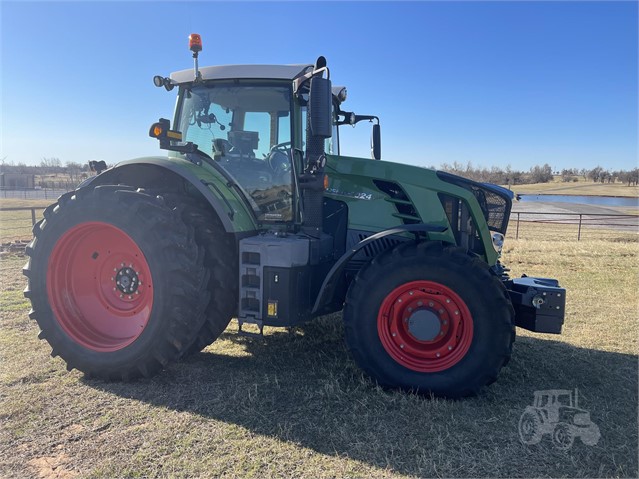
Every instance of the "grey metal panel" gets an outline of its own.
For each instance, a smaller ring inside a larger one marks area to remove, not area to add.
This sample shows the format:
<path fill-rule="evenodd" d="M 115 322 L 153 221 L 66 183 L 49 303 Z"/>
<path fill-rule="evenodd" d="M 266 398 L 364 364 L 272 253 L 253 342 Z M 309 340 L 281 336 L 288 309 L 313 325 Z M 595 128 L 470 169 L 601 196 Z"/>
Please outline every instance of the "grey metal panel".
<path fill-rule="evenodd" d="M 307 265 L 309 261 L 309 238 L 302 236 L 292 236 L 280 237 L 272 235 L 261 235 L 246 238 L 241 241 L 241 251 L 256 252 L 260 254 L 263 266 L 283 267 L 287 268 Z"/>
<path fill-rule="evenodd" d="M 306 69 L 314 67 L 309 64 L 295 64 L 293 65 L 226 65 L 203 67 L 199 69 L 202 76 L 203 80 L 234 79 L 273 79 L 292 80 L 306 71 Z M 171 73 L 170 78 L 174 83 L 185 83 L 194 81 L 194 69 L 189 69 Z"/>
<path fill-rule="evenodd" d="M 310 251 L 310 240 L 306 237 L 294 235 L 295 236 L 280 237 L 270 234 L 246 237 L 239 242 L 239 289 L 240 293 L 239 302 L 239 312 L 238 319 L 242 321 L 249 318 L 263 320 L 262 314 L 264 295 L 264 267 L 277 267 L 290 268 L 298 266 L 304 266 L 308 264 Z M 243 285 L 243 278 L 248 276 L 259 277 L 259 285 Z M 247 261 L 244 253 L 257 253 L 259 261 L 255 262 Z M 252 309 L 248 304 L 244 305 L 244 301 L 257 301 L 257 310 Z"/>

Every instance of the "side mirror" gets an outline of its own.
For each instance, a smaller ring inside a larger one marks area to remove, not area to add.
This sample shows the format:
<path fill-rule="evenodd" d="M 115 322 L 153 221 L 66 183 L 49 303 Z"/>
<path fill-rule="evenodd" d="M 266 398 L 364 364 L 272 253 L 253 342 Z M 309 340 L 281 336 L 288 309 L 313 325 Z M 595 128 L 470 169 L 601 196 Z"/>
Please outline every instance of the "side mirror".
<path fill-rule="evenodd" d="M 316 76 L 311 79 L 308 105 L 309 111 L 310 127 L 312 136 L 323 138 L 328 138 L 332 136 L 332 93 L 331 80 Z"/>
<path fill-rule="evenodd" d="M 381 129 L 379 124 L 374 124 L 372 128 L 371 145 L 371 155 L 373 159 L 380 160 L 381 158 Z"/>

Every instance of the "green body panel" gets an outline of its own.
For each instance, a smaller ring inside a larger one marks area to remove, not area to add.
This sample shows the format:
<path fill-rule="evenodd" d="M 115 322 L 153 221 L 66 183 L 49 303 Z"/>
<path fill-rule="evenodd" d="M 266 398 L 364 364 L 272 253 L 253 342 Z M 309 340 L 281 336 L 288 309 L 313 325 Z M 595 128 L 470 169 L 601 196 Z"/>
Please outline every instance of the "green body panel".
<path fill-rule="evenodd" d="M 225 178 L 213 168 L 205 163 L 197 165 L 183 158 L 173 156 L 169 157 L 159 157 L 145 157 L 124 161 L 117 164 L 113 169 L 123 168 L 129 165 L 142 164 L 153 165 L 167 169 L 181 176 L 192 183 L 197 189 L 205 188 L 211 195 L 217 199 L 227 213 L 230 207 L 233 211 L 233 215 L 229 220 L 231 227 L 229 232 L 236 233 L 250 232 L 258 229 L 251 210 L 235 189 L 229 187 Z M 101 174 L 108 174 L 108 170 Z"/>
<path fill-rule="evenodd" d="M 422 223 L 450 227 L 437 193 L 445 193 L 465 200 L 484 244 L 486 255 L 485 259 L 490 266 L 496 263 L 498 256 L 492 245 L 491 235 L 482 212 L 473 194 L 466 189 L 441 180 L 434 170 L 408 165 L 377 160 L 341 156 L 327 155 L 327 165 L 325 171 L 329 178 L 328 196 L 346 203 L 349 209 L 349 228 L 374 232 L 380 231 L 402 224 L 402 219 L 392 202 L 388 201 L 388 195 L 378 189 L 373 180 L 378 179 L 396 182 L 402 186 L 416 210 Z M 445 233 L 429 233 L 429 239 L 456 244 L 450 228 Z"/>

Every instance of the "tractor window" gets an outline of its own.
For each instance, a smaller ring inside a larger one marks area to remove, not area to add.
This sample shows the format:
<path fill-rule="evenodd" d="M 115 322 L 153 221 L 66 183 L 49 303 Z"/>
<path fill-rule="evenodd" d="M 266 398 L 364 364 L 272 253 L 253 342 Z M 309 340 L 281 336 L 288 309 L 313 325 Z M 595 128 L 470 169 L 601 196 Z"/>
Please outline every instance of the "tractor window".
<path fill-rule="evenodd" d="M 558 394 L 556 398 L 556 402 L 560 405 L 569 407 L 572 406 L 572 403 L 570 394 Z"/>
<path fill-rule="evenodd" d="M 247 112 L 245 115 L 244 126 L 244 130 L 249 131 L 254 131 L 258 132 L 258 144 L 254 154 L 259 158 L 266 158 L 271 146 L 276 143 L 270 141 L 272 133 L 271 130 L 271 115 L 266 112 Z"/>
<path fill-rule="evenodd" d="M 259 221 L 287 222 L 293 219 L 293 181 L 290 157 L 291 117 L 291 87 L 240 81 L 232 83 L 212 82 L 183 90 L 179 98 L 177 128 L 183 133 L 184 141 L 196 143 L 199 149 L 210 156 L 235 179 L 244 191 Z"/>

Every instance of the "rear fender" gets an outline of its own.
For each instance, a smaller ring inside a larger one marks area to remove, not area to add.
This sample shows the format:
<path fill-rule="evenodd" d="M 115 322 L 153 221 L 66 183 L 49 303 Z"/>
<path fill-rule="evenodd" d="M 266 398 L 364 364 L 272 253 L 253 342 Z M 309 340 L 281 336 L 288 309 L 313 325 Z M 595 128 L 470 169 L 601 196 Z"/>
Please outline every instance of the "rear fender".
<path fill-rule="evenodd" d="M 132 186 L 168 192 L 183 193 L 185 189 L 196 190 L 199 194 L 213 209 L 221 221 L 226 232 L 231 233 L 248 233 L 256 231 L 258 227 L 255 215 L 251 208 L 247 206 L 246 201 L 230 179 L 226 178 L 219 172 L 207 167 L 200 166 L 179 158 L 153 157 L 145 157 L 122 162 L 82 183 L 79 188 L 109 184 L 124 184 Z"/>

